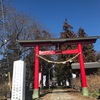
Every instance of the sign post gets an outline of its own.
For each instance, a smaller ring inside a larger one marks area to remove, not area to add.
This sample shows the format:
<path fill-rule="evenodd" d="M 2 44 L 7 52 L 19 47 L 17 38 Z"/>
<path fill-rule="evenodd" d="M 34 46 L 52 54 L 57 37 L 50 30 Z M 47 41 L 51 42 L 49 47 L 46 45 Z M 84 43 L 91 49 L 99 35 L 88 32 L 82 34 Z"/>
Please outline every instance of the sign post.
<path fill-rule="evenodd" d="M 25 61 L 19 60 L 18 61 L 14 61 L 13 70 L 13 74 L 12 85 L 12 89 L 11 100 L 25 100 L 25 80 L 26 70 L 26 66 L 24 62 Z"/>

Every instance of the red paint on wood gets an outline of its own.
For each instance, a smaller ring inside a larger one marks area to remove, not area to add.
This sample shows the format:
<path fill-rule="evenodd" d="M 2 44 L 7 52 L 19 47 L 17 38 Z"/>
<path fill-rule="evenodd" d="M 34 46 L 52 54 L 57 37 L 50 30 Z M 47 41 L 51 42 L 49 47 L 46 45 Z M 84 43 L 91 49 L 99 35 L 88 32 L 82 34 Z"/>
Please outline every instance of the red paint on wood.
<path fill-rule="evenodd" d="M 36 55 L 37 54 L 39 54 L 39 47 L 37 45 L 35 48 L 35 69 L 34 72 L 35 70 L 34 75 L 34 89 L 38 89 L 39 77 L 39 59 Z"/>
<path fill-rule="evenodd" d="M 86 78 L 85 70 L 84 65 L 84 63 L 82 51 L 82 45 L 80 44 L 78 44 L 78 49 L 80 53 L 79 57 L 80 67 L 80 71 L 82 84 L 82 87 L 87 87 Z"/>
<path fill-rule="evenodd" d="M 61 51 L 63 50 L 55 51 L 56 50 L 48 51 L 39 51 L 39 55 L 47 55 L 60 54 L 75 54 L 79 52 L 78 49 L 74 49 L 76 50 L 67 50 Z"/>

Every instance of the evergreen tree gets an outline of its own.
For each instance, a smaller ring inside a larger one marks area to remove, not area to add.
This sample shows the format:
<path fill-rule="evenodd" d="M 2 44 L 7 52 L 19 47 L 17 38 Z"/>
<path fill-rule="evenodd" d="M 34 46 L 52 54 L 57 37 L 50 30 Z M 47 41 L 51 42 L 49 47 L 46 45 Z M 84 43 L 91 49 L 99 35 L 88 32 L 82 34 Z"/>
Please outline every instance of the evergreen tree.
<path fill-rule="evenodd" d="M 92 62 L 96 61 L 96 54 L 95 56 L 96 51 L 94 49 L 94 45 L 92 44 L 84 44 L 81 46 L 83 46 L 82 50 L 83 50 L 84 57 L 84 61 L 87 62 Z M 84 29 L 80 28 L 79 27 L 78 35 L 77 33 L 78 37 L 86 37 L 89 36 L 85 33 Z"/>
<path fill-rule="evenodd" d="M 58 82 L 64 81 L 65 83 L 66 81 L 66 80 L 69 75 L 68 74 L 70 73 L 70 69 L 71 69 L 70 63 L 66 63 L 65 65 L 57 65 L 56 69 L 57 73 Z M 63 32 L 60 33 L 61 35 L 60 39 L 61 38 L 65 39 L 68 38 L 75 38 L 76 36 L 76 34 L 72 31 L 73 27 L 72 26 L 68 24 L 67 20 L 65 20 L 63 27 Z M 64 61 L 69 59 L 75 55 L 71 54 L 70 55 L 66 54 L 67 55 L 58 55 L 58 60 L 60 61 Z M 75 49 L 77 47 L 74 45 L 62 45 L 61 48 L 61 50 Z M 64 82 L 63 84 L 65 84 Z"/>
<path fill-rule="evenodd" d="M 83 38 L 81 37 L 86 37 L 89 36 L 85 33 L 84 29 L 80 28 L 79 29 L 77 34 L 75 34 L 72 30 L 73 27 L 72 26 L 68 24 L 67 20 L 65 20 L 63 27 L 63 32 L 60 33 L 61 35 L 60 39 L 61 38 L 73 38 L 78 37 Z M 87 62 L 91 62 L 96 61 L 95 50 L 94 49 L 94 45 L 92 44 L 83 44 L 83 48 L 81 49 L 83 49 L 84 61 Z M 70 66 L 69 68 L 70 64 L 68 62 L 66 65 L 62 65 L 61 67 L 61 65 L 57 65 L 57 69 L 56 67 L 57 73 L 58 81 L 65 80 L 66 80 L 67 75 L 68 77 L 69 70 Z M 66 54 L 68 55 L 58 55 L 58 60 L 62 61 L 67 60 L 75 55 L 69 54 L 71 55 Z M 63 50 L 74 49 L 78 47 L 74 45 L 73 45 L 62 45 L 61 49 Z M 74 62 L 78 62 L 78 59 L 75 59 Z M 63 73 L 65 74 L 62 74 Z"/>
<path fill-rule="evenodd" d="M 99 61 L 100 63 L 100 51 L 98 52 L 96 52 L 96 61 Z"/>
<path fill-rule="evenodd" d="M 73 28 L 72 26 L 68 24 L 67 20 L 65 20 L 63 27 L 64 32 L 59 33 L 61 34 L 61 38 L 71 38 L 75 37 L 75 35 L 73 31 L 70 29 L 74 29 Z"/>

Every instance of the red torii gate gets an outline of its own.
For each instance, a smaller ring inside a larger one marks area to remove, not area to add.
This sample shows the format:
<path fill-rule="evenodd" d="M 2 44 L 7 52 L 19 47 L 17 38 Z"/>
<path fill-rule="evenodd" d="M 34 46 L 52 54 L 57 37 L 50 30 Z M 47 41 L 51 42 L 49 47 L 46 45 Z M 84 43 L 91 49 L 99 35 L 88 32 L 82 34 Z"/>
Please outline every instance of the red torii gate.
<path fill-rule="evenodd" d="M 34 85 L 33 96 L 32 94 L 33 99 L 36 98 L 40 97 L 39 96 L 39 85 L 38 87 L 39 81 L 39 59 L 37 55 L 46 55 L 61 54 L 77 54 L 79 53 L 80 70 L 81 79 L 82 87 L 82 93 L 84 96 L 88 96 L 88 91 L 87 87 L 86 76 L 84 67 L 84 63 L 82 49 L 82 44 L 91 44 L 96 42 L 96 40 L 100 37 L 98 36 L 92 36 L 90 37 L 74 38 L 59 39 L 55 39 L 39 40 L 17 40 L 22 46 L 27 47 L 35 47 L 35 65 L 34 80 Z M 62 45 L 77 45 L 77 49 L 71 50 L 55 50 L 45 51 L 41 51 L 40 52 L 39 47 L 44 46 L 54 46 L 58 49 L 60 49 L 61 44 Z"/>

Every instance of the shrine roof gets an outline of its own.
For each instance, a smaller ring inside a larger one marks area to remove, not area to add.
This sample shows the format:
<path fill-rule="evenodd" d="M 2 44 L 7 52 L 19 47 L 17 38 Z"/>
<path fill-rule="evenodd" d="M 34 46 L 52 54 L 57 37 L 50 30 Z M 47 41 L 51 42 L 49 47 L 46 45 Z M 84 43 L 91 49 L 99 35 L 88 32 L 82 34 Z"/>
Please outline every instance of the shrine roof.
<path fill-rule="evenodd" d="M 59 39 L 61 38 L 57 39 L 57 38 L 52 39 L 48 39 L 42 40 L 43 39 L 39 40 L 41 39 L 37 40 L 17 40 L 17 42 L 18 42 L 23 46 L 27 47 L 30 46 L 34 46 L 38 45 L 39 46 L 44 46 L 42 45 L 47 46 L 45 45 L 50 46 L 51 46 L 55 45 L 59 43 L 60 44 L 72 45 L 76 45 L 80 43 L 83 44 L 88 44 L 95 43 L 98 38 L 99 40 L 100 36 L 91 36 L 89 37 L 81 37 L 73 38 Z"/>
<path fill-rule="evenodd" d="M 91 68 L 100 68 L 100 62 L 85 62 L 84 65 L 86 66 L 84 66 L 86 69 Z M 80 64 L 78 63 L 72 63 L 72 69 L 80 69 Z"/>

